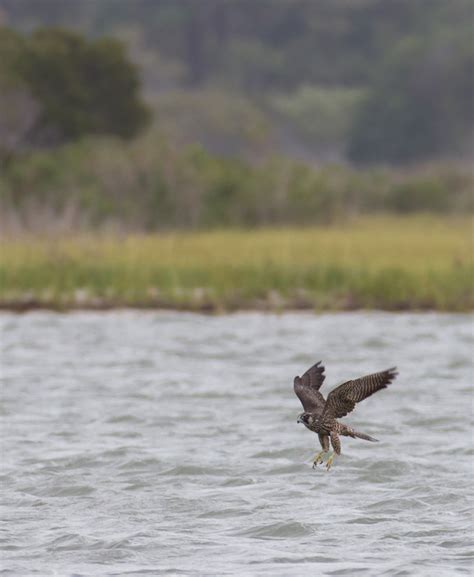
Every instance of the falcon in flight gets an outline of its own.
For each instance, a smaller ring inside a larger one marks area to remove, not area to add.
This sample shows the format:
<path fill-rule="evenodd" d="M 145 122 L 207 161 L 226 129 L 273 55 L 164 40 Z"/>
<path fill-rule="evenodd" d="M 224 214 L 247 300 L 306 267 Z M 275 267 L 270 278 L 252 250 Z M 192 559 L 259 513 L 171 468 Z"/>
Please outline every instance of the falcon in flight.
<path fill-rule="evenodd" d="M 304 412 L 299 415 L 297 422 L 302 423 L 309 429 L 318 434 L 322 450 L 314 457 L 313 468 L 323 461 L 323 455 L 329 452 L 329 439 L 334 451 L 327 461 L 327 470 L 331 468 L 335 455 L 341 454 L 341 444 L 339 435 L 371 441 L 378 441 L 367 434 L 358 432 L 344 424 L 339 423 L 337 419 L 344 417 L 354 409 L 356 404 L 380 390 L 386 388 L 397 376 L 396 367 L 343 383 L 330 392 L 326 401 L 319 390 L 325 379 L 324 368 L 319 361 L 304 373 L 301 377 L 296 376 L 294 380 L 294 390 L 303 405 Z"/>

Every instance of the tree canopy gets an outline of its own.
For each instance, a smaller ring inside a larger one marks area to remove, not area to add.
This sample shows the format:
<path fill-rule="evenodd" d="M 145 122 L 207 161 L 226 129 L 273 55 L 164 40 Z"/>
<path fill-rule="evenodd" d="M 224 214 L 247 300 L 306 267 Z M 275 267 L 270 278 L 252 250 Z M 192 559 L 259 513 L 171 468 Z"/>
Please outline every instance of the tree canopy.
<path fill-rule="evenodd" d="M 11 105 L 0 112 L 0 127 L 5 127 L 11 115 L 24 117 L 29 108 L 31 120 L 23 129 L 17 126 L 18 135 L 15 144 L 30 147 L 39 144 L 54 144 L 76 139 L 87 134 L 112 134 L 127 138 L 135 136 L 147 123 L 149 113 L 140 96 L 140 83 L 137 69 L 128 59 L 123 45 L 119 40 L 105 37 L 90 41 L 77 32 L 56 28 L 38 29 L 28 36 L 23 36 L 5 27 L 0 29 L 0 49 L 2 56 L 0 63 L 0 79 L 3 99 L 9 98 Z"/>

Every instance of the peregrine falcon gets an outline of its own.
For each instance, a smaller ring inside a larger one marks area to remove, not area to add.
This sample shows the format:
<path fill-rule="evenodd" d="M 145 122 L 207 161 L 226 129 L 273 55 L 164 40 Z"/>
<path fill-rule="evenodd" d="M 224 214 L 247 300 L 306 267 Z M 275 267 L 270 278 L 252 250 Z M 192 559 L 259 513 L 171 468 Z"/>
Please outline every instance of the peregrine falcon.
<path fill-rule="evenodd" d="M 296 423 L 302 423 L 309 429 L 318 434 L 322 450 L 313 458 L 313 468 L 323 461 L 323 455 L 329 452 L 329 441 L 331 441 L 333 452 L 326 465 L 328 471 L 332 466 L 335 456 L 341 454 L 341 446 L 339 435 L 362 439 L 373 442 L 378 440 L 366 434 L 358 432 L 344 424 L 339 423 L 336 419 L 343 417 L 352 411 L 356 404 L 378 391 L 388 386 L 398 374 L 395 367 L 376 373 L 343 383 L 329 393 L 326 401 L 319 390 L 325 380 L 324 369 L 320 360 L 304 373 L 302 377 L 296 376 L 294 380 L 294 390 L 303 405 L 304 412 L 299 415 Z"/>

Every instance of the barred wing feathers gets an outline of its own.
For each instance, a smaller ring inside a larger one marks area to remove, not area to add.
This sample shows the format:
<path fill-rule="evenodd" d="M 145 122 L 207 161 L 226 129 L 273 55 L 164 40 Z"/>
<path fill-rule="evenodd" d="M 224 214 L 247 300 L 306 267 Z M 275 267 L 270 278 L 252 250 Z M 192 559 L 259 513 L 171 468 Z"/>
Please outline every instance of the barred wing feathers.
<path fill-rule="evenodd" d="M 335 418 L 342 418 L 353 410 L 356 404 L 370 396 L 376 392 L 387 387 L 395 378 L 398 374 L 395 367 L 387 370 L 362 377 L 358 379 L 349 381 L 342 384 L 332 391 L 328 396 L 324 412 L 326 417 Z"/>

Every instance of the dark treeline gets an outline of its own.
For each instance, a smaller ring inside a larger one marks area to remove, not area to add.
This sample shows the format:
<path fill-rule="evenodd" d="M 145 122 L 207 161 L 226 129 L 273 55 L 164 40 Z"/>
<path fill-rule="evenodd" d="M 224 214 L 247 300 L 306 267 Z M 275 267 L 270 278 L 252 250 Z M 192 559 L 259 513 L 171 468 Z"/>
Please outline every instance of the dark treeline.
<path fill-rule="evenodd" d="M 329 223 L 361 214 L 392 212 L 400 214 L 417 212 L 458 213 L 472 210 L 470 164 L 472 149 L 473 56 L 471 3 L 466 0 L 335 1 L 159 0 L 113 0 L 68 2 L 57 0 L 0 0 L 0 224 L 6 231 L 82 230 L 111 227 L 121 230 L 138 230 Z"/>
<path fill-rule="evenodd" d="M 167 58 L 183 62 L 186 67 L 185 83 L 199 85 L 225 77 L 234 85 L 240 84 L 239 89 L 254 90 L 282 88 L 293 89 L 304 83 L 339 85 L 364 85 L 370 82 L 372 73 L 390 49 L 403 39 L 448 34 L 471 28 L 472 2 L 468 0 L 428 0 L 387 2 L 383 0 L 259 0 L 197 0 L 102 0 L 98 2 L 79 0 L 73 3 L 62 0 L 2 0 L 0 5 L 9 24 L 25 30 L 39 25 L 77 27 L 93 35 L 101 35 L 129 27 L 139 27 L 146 45 L 157 50 Z"/>
<path fill-rule="evenodd" d="M 140 65 L 148 99 L 157 114 L 157 124 L 169 122 L 171 133 L 185 141 L 198 140 L 215 153 L 235 152 L 232 140 L 241 140 L 235 115 L 236 108 L 253 124 L 263 119 L 272 129 L 266 140 L 268 149 L 312 159 L 349 160 L 360 163 L 385 163 L 402 164 L 444 157 L 469 159 L 472 152 L 473 40 L 472 0 L 400 0 L 394 3 L 383 0 L 263 0 L 256 2 L 248 0 L 103 0 L 99 2 L 51 0 L 0 0 L 3 22 L 27 33 L 38 26 L 71 26 L 94 38 L 113 33 L 127 42 L 132 58 Z M 209 111 L 222 108 L 222 116 L 216 121 Z"/>

